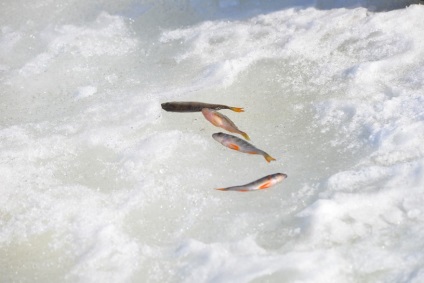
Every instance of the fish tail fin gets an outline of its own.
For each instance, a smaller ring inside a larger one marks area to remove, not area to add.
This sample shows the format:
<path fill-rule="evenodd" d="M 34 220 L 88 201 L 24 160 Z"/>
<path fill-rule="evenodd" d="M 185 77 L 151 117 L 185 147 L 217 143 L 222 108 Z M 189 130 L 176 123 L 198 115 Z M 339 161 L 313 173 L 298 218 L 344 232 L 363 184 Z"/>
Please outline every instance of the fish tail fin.
<path fill-rule="evenodd" d="M 228 189 L 226 188 L 216 188 L 216 190 L 225 191 Z"/>
<path fill-rule="evenodd" d="M 230 107 L 231 110 L 235 112 L 244 112 L 244 109 L 243 108 L 235 107 Z"/>
<path fill-rule="evenodd" d="M 265 154 L 264 156 L 266 160 L 268 163 L 272 161 L 275 161 L 276 159 L 272 157 L 268 154 Z"/>
<path fill-rule="evenodd" d="M 247 133 L 243 132 L 240 133 L 246 140 L 250 140 L 250 138 Z"/>

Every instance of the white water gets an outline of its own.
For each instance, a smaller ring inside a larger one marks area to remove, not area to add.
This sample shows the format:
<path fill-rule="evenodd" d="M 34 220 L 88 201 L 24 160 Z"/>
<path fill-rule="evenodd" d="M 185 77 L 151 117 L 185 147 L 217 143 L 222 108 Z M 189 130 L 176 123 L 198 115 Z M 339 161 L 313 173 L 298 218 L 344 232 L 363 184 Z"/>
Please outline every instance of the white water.
<path fill-rule="evenodd" d="M 424 36 L 424 6 L 412 5 L 413 1 L 115 1 L 7 1 L 0 5 L 0 282 L 424 282 L 424 276 Z M 261 156 L 245 155 L 225 148 L 211 138 L 212 133 L 220 131 L 205 120 L 200 113 L 181 114 L 162 111 L 159 103 L 176 100 L 193 100 L 244 107 L 246 113 L 223 112 L 252 137 L 252 142 L 279 160 L 268 165 Z M 212 188 L 244 184 L 274 172 L 288 173 L 288 180 L 265 191 L 246 193 L 220 192 Z"/>

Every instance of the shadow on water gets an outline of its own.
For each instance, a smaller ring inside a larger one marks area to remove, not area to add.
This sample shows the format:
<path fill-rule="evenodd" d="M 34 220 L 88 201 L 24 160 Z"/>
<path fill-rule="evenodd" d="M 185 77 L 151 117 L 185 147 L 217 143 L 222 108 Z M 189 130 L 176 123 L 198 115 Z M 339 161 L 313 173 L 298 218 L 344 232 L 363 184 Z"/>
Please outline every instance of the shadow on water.
<path fill-rule="evenodd" d="M 362 7 L 366 8 L 371 11 L 378 12 L 388 11 L 392 10 L 401 9 L 413 4 L 419 4 L 421 0 L 316 0 L 315 7 L 319 9 L 349 8 Z"/>
<path fill-rule="evenodd" d="M 178 25 L 191 25 L 203 21 L 223 19 L 230 20 L 239 20 L 284 9 L 295 8 L 301 9 L 306 8 L 313 7 L 324 10 L 339 8 L 352 8 L 363 7 L 373 12 L 380 12 L 401 9 L 413 4 L 423 3 L 423 0 L 206 0 L 168 0 L 170 1 L 143 0 L 139 1 L 135 0 L 122 14 L 125 16 L 136 19 L 142 16 L 153 16 L 156 22 L 160 24 L 162 28 Z"/>

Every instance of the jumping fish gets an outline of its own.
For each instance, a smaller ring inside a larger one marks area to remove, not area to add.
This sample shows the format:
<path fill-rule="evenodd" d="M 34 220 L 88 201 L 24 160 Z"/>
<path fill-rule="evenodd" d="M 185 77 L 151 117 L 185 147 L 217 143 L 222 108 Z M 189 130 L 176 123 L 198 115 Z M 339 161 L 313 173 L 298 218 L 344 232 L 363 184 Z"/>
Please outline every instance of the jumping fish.
<path fill-rule="evenodd" d="M 211 104 L 199 102 L 168 102 L 160 104 L 162 108 L 166 111 L 175 112 L 199 112 L 203 109 L 205 108 L 217 110 L 225 109 L 229 109 L 235 112 L 244 112 L 244 108 L 226 106 L 226 105 L 215 104 Z"/>
<path fill-rule="evenodd" d="M 238 129 L 237 127 L 229 118 L 222 114 L 216 111 L 206 108 L 205 108 L 201 110 L 206 119 L 210 122 L 215 126 L 222 128 L 230 132 L 235 133 L 241 134 L 246 140 L 250 140 L 249 136 L 244 132 Z"/>
<path fill-rule="evenodd" d="M 257 148 L 251 144 L 235 136 L 223 133 L 219 132 L 221 133 L 214 133 L 212 136 L 215 140 L 219 142 L 223 145 L 231 149 L 239 151 L 245 153 L 263 155 L 267 162 L 269 162 L 277 159 L 272 157 L 267 153 L 264 151 Z"/>
<path fill-rule="evenodd" d="M 245 185 L 229 187 L 225 188 L 218 188 L 215 190 L 228 191 L 234 191 L 243 192 L 259 190 L 266 189 L 282 181 L 287 178 L 287 175 L 282 173 L 275 173 L 277 174 L 272 174 L 259 179 L 255 181 Z"/>

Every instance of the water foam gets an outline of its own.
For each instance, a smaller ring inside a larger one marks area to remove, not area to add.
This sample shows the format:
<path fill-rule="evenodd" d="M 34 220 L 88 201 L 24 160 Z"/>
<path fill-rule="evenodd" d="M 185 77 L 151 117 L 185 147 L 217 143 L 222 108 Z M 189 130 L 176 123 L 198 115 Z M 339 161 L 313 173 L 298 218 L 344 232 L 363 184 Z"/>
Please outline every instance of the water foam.
<path fill-rule="evenodd" d="M 422 228 L 423 145 L 422 52 L 422 7 L 416 6 L 378 14 L 364 8 L 320 10 L 315 8 L 292 7 L 271 13 L 233 20 L 214 19 L 183 27 L 164 24 L 165 28 L 138 34 L 154 6 L 128 20 L 116 9 L 115 13 L 93 10 L 94 16 L 74 21 L 73 13 L 58 23 L 47 24 L 37 12 L 31 20 L 37 24 L 25 28 L 15 22 L 1 28 L 2 113 L 0 134 L 1 210 L 0 225 L 1 281 L 77 281 L 234 282 L 263 281 L 278 282 L 419 281 L 423 279 Z M 250 135 L 256 144 L 279 159 L 273 164 L 223 148 L 209 136 L 217 130 L 198 114 L 167 113 L 160 109 L 160 101 L 180 99 L 199 100 L 245 107 L 246 113 L 224 112 Z M 267 191 L 249 194 L 230 194 L 213 190 L 217 187 L 243 184 L 279 170 L 290 176 L 283 184 Z M 236 9 L 239 1 L 220 2 L 220 9 Z M 186 22 L 195 22 L 196 15 L 190 13 Z M 41 39 L 36 44 L 30 39 L 30 33 Z M 28 42 L 31 51 L 22 51 Z"/>

